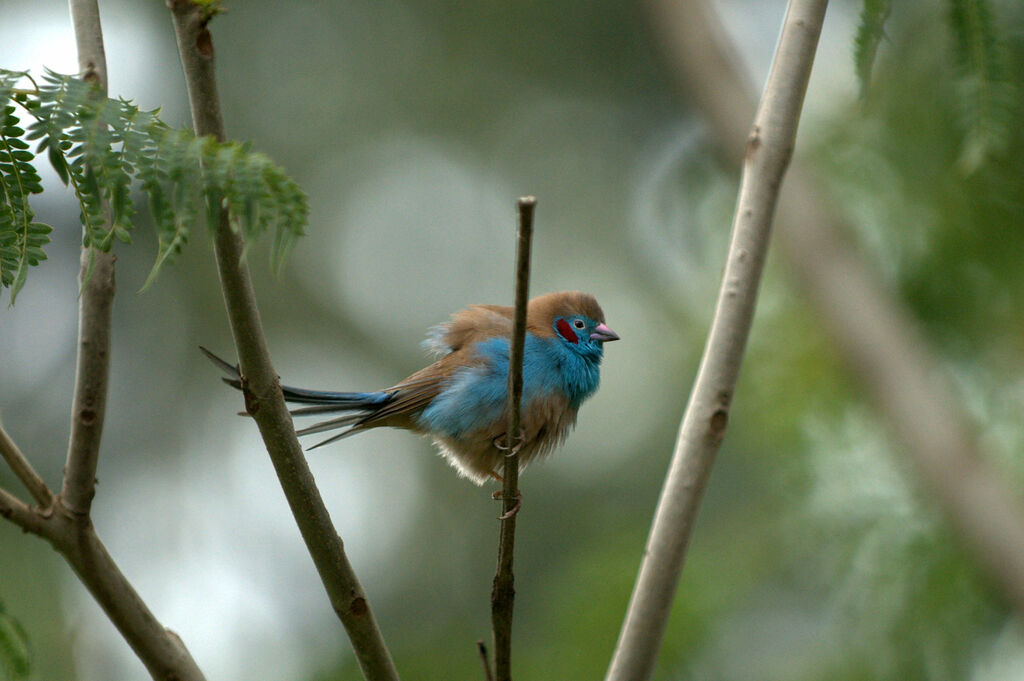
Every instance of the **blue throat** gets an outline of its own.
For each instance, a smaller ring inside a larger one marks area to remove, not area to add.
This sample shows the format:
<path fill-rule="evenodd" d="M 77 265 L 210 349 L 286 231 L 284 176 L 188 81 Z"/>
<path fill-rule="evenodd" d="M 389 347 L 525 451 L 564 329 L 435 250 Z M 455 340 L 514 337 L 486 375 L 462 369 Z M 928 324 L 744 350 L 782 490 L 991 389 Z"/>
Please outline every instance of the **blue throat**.
<path fill-rule="evenodd" d="M 528 333 L 524 353 L 523 375 L 524 379 L 524 401 L 530 387 L 536 385 L 544 392 L 559 390 L 569 397 L 572 407 L 576 408 L 587 398 L 596 391 L 599 385 L 599 368 L 603 353 L 602 344 L 593 342 L 581 343 L 572 347 L 557 339 L 543 339 Z M 507 377 L 507 358 L 505 364 Z"/>
<path fill-rule="evenodd" d="M 466 432 L 489 425 L 502 416 L 506 402 L 509 358 L 509 339 L 494 338 L 480 343 L 475 350 L 484 361 L 482 365 L 465 367 L 455 372 L 443 390 L 418 417 L 421 423 L 431 430 L 457 437 Z M 599 387 L 599 367 L 603 353 L 601 344 L 589 340 L 572 347 L 555 338 L 540 338 L 528 332 L 524 346 L 522 407 L 526 408 L 531 401 L 558 392 L 567 396 L 574 410 Z"/>

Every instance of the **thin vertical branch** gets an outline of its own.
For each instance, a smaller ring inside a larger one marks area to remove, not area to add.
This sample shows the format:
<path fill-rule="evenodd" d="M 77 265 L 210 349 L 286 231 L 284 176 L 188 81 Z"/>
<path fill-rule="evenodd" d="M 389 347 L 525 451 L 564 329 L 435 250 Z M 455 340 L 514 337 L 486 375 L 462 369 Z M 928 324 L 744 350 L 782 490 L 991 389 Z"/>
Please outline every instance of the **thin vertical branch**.
<path fill-rule="evenodd" d="M 495 681 L 509 681 L 511 677 L 511 635 L 514 600 L 513 556 L 514 552 L 516 517 L 521 500 L 518 484 L 518 452 L 522 442 L 520 421 L 523 380 L 522 375 L 530 269 L 530 258 L 534 213 L 536 199 L 531 196 L 518 199 L 518 230 L 513 334 L 510 343 L 508 387 L 508 421 L 505 443 L 509 448 L 505 453 L 503 472 L 503 512 L 501 519 L 497 568 L 492 589 L 492 623 L 495 657 Z"/>
<path fill-rule="evenodd" d="M 321 497 L 296 436 L 269 353 L 263 332 L 252 283 L 244 257 L 244 243 L 241 236 L 231 229 L 226 212 L 222 210 L 214 242 L 223 295 L 239 359 L 247 410 L 257 424 L 285 496 L 332 605 L 346 630 L 365 678 L 369 680 L 397 681 L 398 675 L 366 597 Z M 207 6 L 188 0 L 168 0 L 185 77 L 196 134 L 224 139 L 224 129 L 214 71 L 214 50 L 208 23 L 212 17 Z"/>
<path fill-rule="evenodd" d="M 95 491 L 95 480 L 107 399 L 108 385 L 112 304 L 115 292 L 114 275 L 115 257 L 112 252 L 102 253 L 88 246 L 81 252 L 78 346 L 74 397 L 72 407 L 70 439 L 61 494 L 63 504 L 70 512 L 82 515 L 88 514 Z M 69 4 L 75 33 L 81 76 L 96 86 L 101 96 L 107 95 L 107 70 L 97 0 L 70 0 Z"/>
<path fill-rule="evenodd" d="M 107 95 L 108 82 L 104 43 L 98 4 L 95 0 L 69 0 L 69 6 L 76 44 L 80 74 L 84 78 L 94 83 L 99 89 L 103 96 Z"/>
<path fill-rule="evenodd" d="M 481 640 L 477 642 L 478 653 L 481 660 L 485 681 L 493 681 L 493 676 L 488 657 L 487 649 L 483 641 Z"/>
<path fill-rule="evenodd" d="M 650 678 L 660 646 L 704 489 L 715 457 L 725 433 L 729 411 L 755 309 L 757 291 L 769 241 L 773 216 L 786 167 L 791 157 L 803 101 L 827 4 L 827 0 L 790 0 L 765 88 L 747 143 L 745 163 L 732 228 L 732 237 L 713 322 L 697 377 L 681 426 L 667 477 L 663 487 L 638 578 L 607 676 L 607 681 L 640 681 Z"/>
<path fill-rule="evenodd" d="M 1018 612 L 1024 612 L 1024 511 L 1020 494 L 989 464 L 981 450 L 971 418 L 957 402 L 955 392 L 934 351 L 909 312 L 864 261 L 846 235 L 849 230 L 830 205 L 813 169 L 797 160 L 787 181 L 788 190 L 777 208 L 781 249 L 854 377 L 884 417 L 955 530 L 1006 599 Z M 736 61 L 728 58 L 730 43 L 707 38 L 724 34 L 709 8 L 701 1 L 648 0 L 650 22 L 661 42 L 673 74 L 690 99 L 699 102 L 721 159 L 734 166 L 739 160 L 730 142 L 742 134 L 733 113 L 753 110 L 755 95 Z"/>

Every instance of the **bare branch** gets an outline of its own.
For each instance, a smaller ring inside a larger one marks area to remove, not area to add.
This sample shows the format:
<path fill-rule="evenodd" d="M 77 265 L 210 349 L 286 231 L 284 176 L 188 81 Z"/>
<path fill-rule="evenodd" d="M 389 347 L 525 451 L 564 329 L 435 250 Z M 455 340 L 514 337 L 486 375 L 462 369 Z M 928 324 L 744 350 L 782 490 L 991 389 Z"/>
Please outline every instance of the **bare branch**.
<path fill-rule="evenodd" d="M 9 492 L 0 487 L 0 516 L 10 521 L 24 530 L 45 538 L 49 535 L 45 516 L 37 510 L 33 509 Z"/>
<path fill-rule="evenodd" d="M 828 204 L 812 170 L 796 162 L 778 209 L 780 246 L 854 376 L 887 420 L 960 536 L 1017 612 L 1024 611 L 1024 512 L 1019 495 L 984 461 L 969 417 L 956 402 L 953 389 L 911 315 L 879 281 L 844 235 L 848 230 Z M 743 133 L 735 123 L 734 112 L 753 110 L 753 94 L 734 61 L 729 59 L 730 46 L 705 38 L 723 34 L 705 3 L 649 0 L 652 26 L 661 39 L 679 84 L 701 104 L 718 146 L 718 152 L 727 164 L 738 161 L 727 140 Z"/>
<path fill-rule="evenodd" d="M 477 643 L 478 653 L 480 657 L 484 673 L 484 677 L 485 681 L 493 681 L 493 677 L 488 657 L 487 649 L 483 641 L 479 640 Z"/>
<path fill-rule="evenodd" d="M 51 491 L 4 429 L 0 423 L 0 453 L 18 478 L 42 508 L 49 508 L 53 502 L 53 495 Z"/>
<path fill-rule="evenodd" d="M 639 575 L 606 679 L 610 681 L 638 681 L 650 678 L 662 639 L 700 503 L 715 456 L 725 433 L 730 406 L 754 313 L 758 286 L 768 246 L 773 215 L 781 184 L 793 149 L 799 117 L 827 4 L 826 0 L 790 0 L 762 99 L 749 136 L 739 195 L 732 228 L 732 238 L 712 326 L 693 391 L 682 422 L 669 470 L 660 498 Z"/>
<path fill-rule="evenodd" d="M 109 367 L 111 320 L 114 291 L 114 254 L 82 250 L 80 280 L 82 287 L 79 303 L 78 353 L 75 390 L 72 407 L 70 440 L 61 495 L 62 502 L 70 511 L 83 515 L 88 514 L 95 491 L 95 480 L 107 398 Z M 89 273 L 89 258 L 94 258 L 95 263 Z"/>
<path fill-rule="evenodd" d="M 61 496 L 63 503 L 71 512 L 83 515 L 88 514 L 95 491 L 95 479 L 107 398 L 108 385 L 112 304 L 114 292 L 114 254 L 98 252 L 90 247 L 82 250 L 81 259 L 78 344 L 75 387 L 72 409 L 70 438 Z M 106 63 L 97 0 L 70 0 L 70 9 L 75 32 L 81 76 L 95 84 L 102 96 L 107 94 Z"/>
<path fill-rule="evenodd" d="M 107 95 L 108 80 L 102 29 L 100 19 L 98 4 L 95 0 L 69 0 L 69 5 L 76 43 L 80 73 L 81 77 L 89 80 L 95 84 L 103 96 Z"/>
<path fill-rule="evenodd" d="M 95 492 L 95 476 L 106 403 L 110 345 L 111 310 L 114 293 L 114 255 L 83 249 L 81 257 L 78 358 L 69 449 L 61 494 L 55 498 L 7 434 L 0 427 L 0 449 L 11 468 L 43 508 L 32 509 L 5 490 L 0 489 L 0 514 L 19 526 L 48 540 L 67 560 L 155 679 L 178 679 L 182 681 L 205 681 L 203 676 L 178 637 L 160 625 L 113 562 L 95 533 L 90 518 L 91 502 Z M 106 70 L 97 0 L 70 0 L 82 74 L 106 94 Z"/>
<path fill-rule="evenodd" d="M 509 448 L 504 457 L 503 476 L 503 512 L 501 519 L 497 568 L 492 588 L 492 623 L 495 654 L 495 677 L 497 681 L 509 681 L 511 677 L 511 635 L 514 600 L 513 558 L 515 541 L 516 516 L 521 500 L 518 485 L 518 452 L 523 440 L 520 435 L 521 403 L 523 385 L 522 370 L 525 339 L 530 267 L 530 258 L 534 211 L 537 200 L 531 196 L 518 199 L 518 237 L 513 332 L 510 344 L 508 386 L 509 412 L 505 443 Z"/>
<path fill-rule="evenodd" d="M 72 513 L 60 504 L 39 509 L 30 507 L 5 490 L 0 489 L 0 515 L 25 530 L 47 540 L 66 560 L 118 629 L 155 680 L 205 681 L 204 677 L 178 636 L 166 629 L 159 623 L 114 562 L 95 533 L 89 516 Z"/>
<path fill-rule="evenodd" d="M 204 676 L 177 634 L 163 627 L 139 596 L 131 584 L 121 572 L 97 536 L 89 519 L 60 510 L 50 517 L 47 529 L 48 537 L 55 547 L 64 557 L 142 662 L 154 680 L 177 679 L 183 681 L 206 681 Z"/>
<path fill-rule="evenodd" d="M 375 680 L 398 680 L 398 675 L 363 590 L 346 555 L 342 541 L 334 527 L 296 437 L 266 345 L 250 276 L 243 257 L 244 245 L 241 236 L 231 230 L 223 211 L 215 237 L 215 250 L 225 303 L 240 363 L 247 410 L 256 422 L 294 517 L 333 606 L 346 630 L 365 678 Z M 207 8 L 190 0 L 167 0 L 172 14 L 180 57 L 183 65 L 196 133 L 224 139 L 224 130 L 214 72 L 214 49 L 208 25 L 210 18 Z"/>

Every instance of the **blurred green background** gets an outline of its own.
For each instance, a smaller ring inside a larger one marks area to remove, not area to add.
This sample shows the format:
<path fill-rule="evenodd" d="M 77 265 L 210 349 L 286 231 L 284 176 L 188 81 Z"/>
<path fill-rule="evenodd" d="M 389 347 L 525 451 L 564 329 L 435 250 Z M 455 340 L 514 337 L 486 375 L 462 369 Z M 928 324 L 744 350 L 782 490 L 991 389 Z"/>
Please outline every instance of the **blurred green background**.
<path fill-rule="evenodd" d="M 738 178 L 714 161 L 704 123 L 677 89 L 653 43 L 643 5 L 621 2 L 265 1 L 230 2 L 212 26 L 227 130 L 282 163 L 310 196 L 311 224 L 279 281 L 268 273 L 265 247 L 255 247 L 251 262 L 275 366 L 288 384 L 345 390 L 388 386 L 428 361 L 418 347 L 425 330 L 468 303 L 511 303 L 516 196 L 539 196 L 531 290 L 583 289 L 596 295 L 622 342 L 607 347 L 601 391 L 583 407 L 576 431 L 557 455 L 526 472 L 518 533 L 514 670 L 521 679 L 600 679 L 610 658 L 712 310 Z M 779 258 L 771 258 L 728 434 L 710 483 L 656 674 L 656 679 L 968 679 L 1024 679 L 1024 632 L 952 536 L 874 412 L 864 403 Z M 94 514 L 100 537 L 161 621 L 180 634 L 210 679 L 356 679 L 359 673 L 294 525 L 253 425 L 233 415 L 241 402 L 195 348 L 232 352 L 208 238 L 201 233 L 147 293 L 138 293 L 156 253 L 152 233 L 142 228 L 131 247 L 120 247 L 110 399 Z M 1017 488 L 1023 480 L 1024 151 L 1020 89 L 1008 107 L 1016 123 L 999 149 L 971 173 L 959 164 L 965 132 L 945 2 L 894 3 L 867 102 L 858 101 L 851 53 L 860 3 L 836 1 L 829 9 L 796 153 L 815 165 L 866 257 L 920 320 L 977 425 L 985 453 Z M 310 454 L 309 460 L 404 679 L 481 679 L 475 641 L 489 638 L 489 591 L 495 563 L 498 507 L 485 490 L 457 478 L 426 442 L 402 432 L 374 432 Z M 77 208 L 53 176 L 36 212 L 56 228 L 49 260 L 31 273 L 16 307 L 0 310 L 0 418 L 52 486 L 59 483 L 67 437 L 76 325 Z M 147 673 L 60 559 L 43 542 L 0 523 L 0 602 L 27 630 L 33 650 L 33 679 L 145 679 Z M 129 97 L 177 126 L 190 122 L 170 22 L 162 2 L 101 1 L 112 95 Z M 76 71 L 66 3 L 43 0 L 0 5 L 0 67 Z M 785 3 L 721 0 L 714 4 L 757 84 L 767 70 Z M 1024 7 L 1005 0 L 991 3 L 1017 86 L 1024 68 Z M 2 468 L 0 485 L 15 491 L 17 482 Z"/>

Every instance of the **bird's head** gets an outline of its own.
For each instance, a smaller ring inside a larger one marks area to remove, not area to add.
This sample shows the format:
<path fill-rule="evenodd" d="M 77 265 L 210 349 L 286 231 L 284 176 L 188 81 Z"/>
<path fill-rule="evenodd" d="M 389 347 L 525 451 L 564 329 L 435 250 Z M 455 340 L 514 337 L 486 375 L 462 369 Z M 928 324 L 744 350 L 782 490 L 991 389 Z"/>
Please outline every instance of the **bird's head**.
<path fill-rule="evenodd" d="M 618 335 L 605 324 L 604 314 L 594 297 L 585 293 L 572 291 L 546 294 L 530 300 L 528 311 L 528 328 L 537 335 L 556 338 L 572 351 L 582 355 L 599 358 L 603 351 L 603 343 L 620 339 Z"/>

